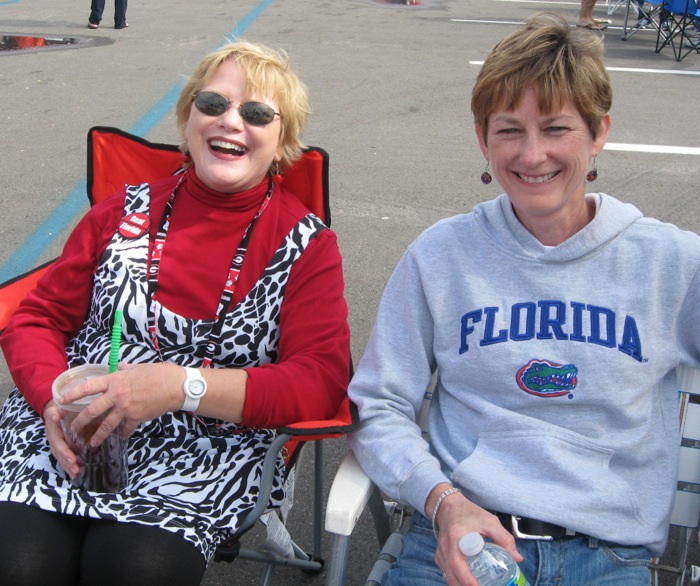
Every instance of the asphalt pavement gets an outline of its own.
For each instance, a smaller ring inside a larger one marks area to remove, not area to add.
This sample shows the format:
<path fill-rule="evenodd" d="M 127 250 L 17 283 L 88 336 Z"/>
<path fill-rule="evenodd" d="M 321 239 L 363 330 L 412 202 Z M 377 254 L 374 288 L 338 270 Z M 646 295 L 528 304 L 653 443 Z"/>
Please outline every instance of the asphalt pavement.
<path fill-rule="evenodd" d="M 88 30 L 89 2 L 56 2 L 52 0 L 0 0 L 0 35 L 43 36 L 55 44 L 43 49 L 0 51 L 0 283 L 58 254 L 68 232 L 85 210 L 86 133 L 92 125 L 115 126 L 158 142 L 178 142 L 172 109 L 180 87 L 199 59 L 232 38 L 240 37 L 286 49 L 297 72 L 310 88 L 313 112 L 305 134 L 306 143 L 324 147 L 331 155 L 332 218 L 344 257 L 354 356 L 359 358 L 366 344 L 382 289 L 405 247 L 424 229 L 441 218 L 466 211 L 499 193 L 498 185 L 483 186 L 479 179 L 485 165 L 475 140 L 469 107 L 470 91 L 480 64 L 493 45 L 532 13 L 549 8 L 575 22 L 580 3 L 539 0 L 424 0 L 413 5 L 367 0 L 185 0 L 131 1 L 127 15 L 129 29 L 116 30 L 110 26 L 112 6 L 108 1 L 102 26 Z M 607 149 L 598 157 L 599 178 L 594 187 L 640 207 L 647 214 L 700 233 L 700 135 L 697 124 L 700 54 L 692 53 L 677 63 L 669 49 L 655 54 L 655 33 L 645 29 L 626 41 L 620 39 L 624 7 L 607 16 L 609 5 L 599 1 L 594 16 L 613 20 L 605 36 L 606 60 L 614 85 L 613 125 Z M 348 584 L 362 584 L 377 549 L 366 514 L 352 546 Z M 249 563 L 219 564 L 208 569 L 204 585 L 254 584 L 259 571 Z M 309 576 L 283 569 L 275 575 L 278 585 L 323 584 L 323 576 Z M 307 488 L 302 482 L 291 523 L 305 531 L 310 509 L 304 501 Z M 328 482 L 347 447 L 343 439 L 329 444 Z M 0 399 L 12 388 L 4 362 L 0 366 Z M 695 537 L 691 556 L 700 564 L 700 552 Z"/>

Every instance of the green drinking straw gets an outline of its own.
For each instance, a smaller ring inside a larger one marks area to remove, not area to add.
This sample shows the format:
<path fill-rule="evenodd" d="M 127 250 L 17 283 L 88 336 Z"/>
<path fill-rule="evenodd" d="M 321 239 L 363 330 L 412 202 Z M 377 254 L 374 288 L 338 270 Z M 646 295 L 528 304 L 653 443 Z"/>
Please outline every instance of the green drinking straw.
<path fill-rule="evenodd" d="M 111 373 L 116 372 L 119 358 L 119 349 L 121 341 L 122 329 L 122 322 L 123 310 L 116 310 L 111 337 L 111 342 L 109 360 L 109 372 Z"/>

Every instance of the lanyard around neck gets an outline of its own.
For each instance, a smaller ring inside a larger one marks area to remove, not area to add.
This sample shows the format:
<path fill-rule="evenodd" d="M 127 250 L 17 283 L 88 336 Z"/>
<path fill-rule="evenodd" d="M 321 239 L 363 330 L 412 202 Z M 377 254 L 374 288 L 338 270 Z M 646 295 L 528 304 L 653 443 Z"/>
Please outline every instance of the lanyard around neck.
<path fill-rule="evenodd" d="M 218 343 L 229 305 L 233 297 L 253 229 L 256 223 L 268 205 L 271 198 L 275 182 L 270 181 L 268 190 L 259 209 L 244 232 L 240 243 L 233 257 L 217 309 L 217 318 L 204 343 L 204 353 L 201 366 L 205 368 L 211 365 Z M 170 224 L 170 219 L 176 194 L 184 179 L 184 174 L 173 190 L 165 207 L 156 236 L 147 269 L 147 278 L 149 301 L 147 309 L 147 324 L 152 343 L 162 361 L 157 333 L 156 304 L 160 264 Z"/>

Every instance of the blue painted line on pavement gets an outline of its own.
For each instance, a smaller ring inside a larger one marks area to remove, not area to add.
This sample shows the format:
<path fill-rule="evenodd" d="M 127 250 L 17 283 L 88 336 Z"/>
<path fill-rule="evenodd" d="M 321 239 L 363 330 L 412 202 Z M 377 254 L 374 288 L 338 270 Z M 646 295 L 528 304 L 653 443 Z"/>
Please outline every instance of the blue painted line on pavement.
<path fill-rule="evenodd" d="M 0 268 L 0 283 L 28 271 L 37 264 L 45 250 L 52 245 L 65 229 L 76 221 L 76 217 L 82 214 L 87 206 L 86 189 L 86 178 L 83 178 L 73 190 L 14 252 Z M 172 111 L 184 82 L 180 82 L 168 91 L 159 102 L 152 107 L 147 113 L 130 128 L 128 132 L 144 137 Z M 226 36 L 223 45 L 238 38 L 250 25 L 274 0 L 264 0 L 241 20 L 230 34 Z M 9 0 L 0 4 L 1 5 L 13 2 L 17 2 L 21 0 Z"/>

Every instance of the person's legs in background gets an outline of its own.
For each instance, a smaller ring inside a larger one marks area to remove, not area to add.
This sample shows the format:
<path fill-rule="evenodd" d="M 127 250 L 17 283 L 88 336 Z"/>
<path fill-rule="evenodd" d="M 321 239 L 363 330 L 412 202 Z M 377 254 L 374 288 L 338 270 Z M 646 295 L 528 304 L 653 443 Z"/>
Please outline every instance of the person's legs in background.
<path fill-rule="evenodd" d="M 644 0 L 637 0 L 638 7 L 637 18 L 638 22 L 637 23 L 636 28 L 645 28 L 652 23 L 651 22 L 649 17 L 646 14 L 644 7 Z"/>
<path fill-rule="evenodd" d="M 97 29 L 102 19 L 102 15 L 104 10 L 105 4 L 105 0 L 91 0 L 91 10 L 88 27 L 92 29 Z"/>
<path fill-rule="evenodd" d="M 604 30 L 608 27 L 602 22 L 597 22 L 593 17 L 593 10 L 597 0 L 581 0 L 579 16 L 577 23 L 577 26 L 594 30 Z"/>
<path fill-rule="evenodd" d="M 115 0 L 115 6 L 114 23 L 115 29 L 121 29 L 125 28 L 129 25 L 126 20 L 127 0 Z"/>

